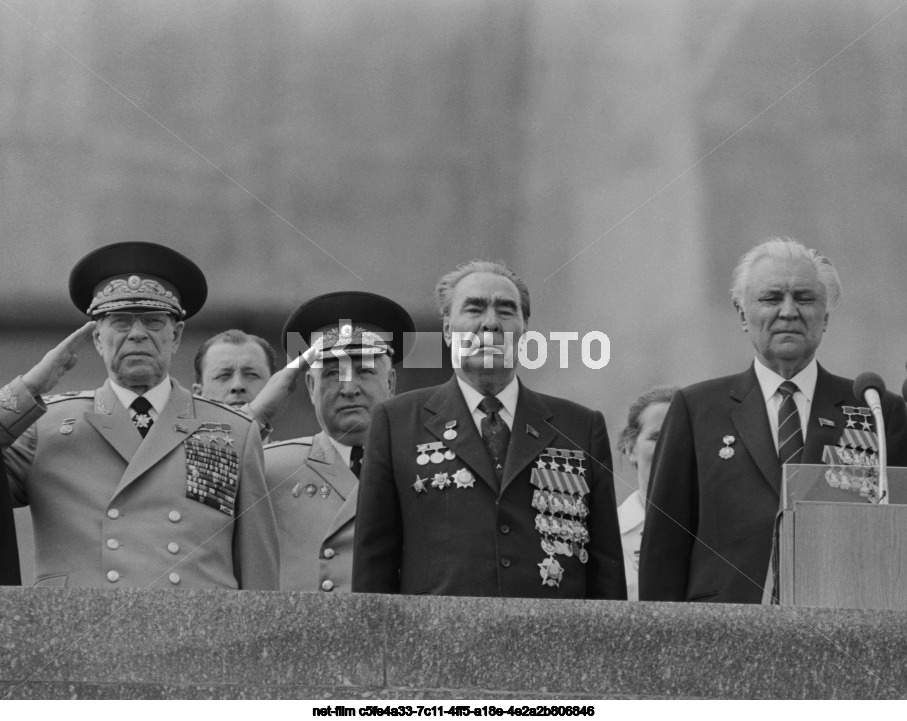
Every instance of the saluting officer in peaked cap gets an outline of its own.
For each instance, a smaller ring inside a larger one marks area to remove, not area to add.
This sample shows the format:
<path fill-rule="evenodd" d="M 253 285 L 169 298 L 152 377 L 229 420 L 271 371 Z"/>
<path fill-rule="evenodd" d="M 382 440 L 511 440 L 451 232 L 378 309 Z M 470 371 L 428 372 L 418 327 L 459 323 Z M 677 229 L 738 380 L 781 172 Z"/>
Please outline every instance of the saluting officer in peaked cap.
<path fill-rule="evenodd" d="M 305 364 L 311 364 L 304 377 L 322 431 L 313 436 L 294 439 L 265 446 L 266 479 L 277 521 L 281 559 L 280 590 L 347 592 L 351 588 L 354 533 L 359 475 L 362 468 L 363 449 L 374 410 L 395 393 L 395 364 L 404 357 L 404 334 L 415 332 L 412 318 L 398 303 L 374 293 L 347 291 L 324 294 L 306 302 L 293 312 L 284 327 L 284 348 L 290 347 L 289 334 L 299 334 L 311 347 L 304 355 Z M 343 358 L 350 363 L 346 369 L 337 368 Z"/>
<path fill-rule="evenodd" d="M 208 288 L 201 270 L 182 254 L 157 244 L 127 241 L 89 252 L 73 269 L 69 282 L 72 301 L 92 319 L 44 356 L 36 366 L 0 389 L 0 439 L 14 505 L 31 507 L 35 540 L 35 585 L 64 587 L 273 589 L 277 586 L 279 563 L 275 522 L 264 480 L 260 427 L 247 414 L 192 394 L 169 374 L 173 356 L 178 348 L 185 320 L 201 310 Z M 91 336 L 107 371 L 107 382 L 95 390 L 43 397 L 76 362 L 76 348 Z"/>

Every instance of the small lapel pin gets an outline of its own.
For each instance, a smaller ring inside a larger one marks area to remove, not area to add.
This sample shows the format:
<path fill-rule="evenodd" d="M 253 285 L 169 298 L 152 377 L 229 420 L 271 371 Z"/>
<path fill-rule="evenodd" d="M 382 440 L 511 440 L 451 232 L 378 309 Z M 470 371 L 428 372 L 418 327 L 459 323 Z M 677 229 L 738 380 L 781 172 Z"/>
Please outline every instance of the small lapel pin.
<path fill-rule="evenodd" d="M 730 447 L 736 440 L 734 436 L 730 435 L 726 435 L 722 438 L 722 442 L 726 445 L 719 450 L 719 455 L 722 459 L 727 460 L 733 457 L 735 453 L 733 449 Z"/>
<path fill-rule="evenodd" d="M 833 427 L 835 426 L 835 423 L 831 420 L 820 417 L 818 419 L 819 426 L 822 427 L 826 426 Z"/>
<path fill-rule="evenodd" d="M 175 423 L 174 426 L 174 430 L 175 432 L 184 433 L 188 433 L 188 428 L 184 425 L 179 423 Z"/>
<path fill-rule="evenodd" d="M 539 438 L 539 434 L 531 425 L 527 424 L 526 429 L 527 434 L 529 434 L 536 438 Z"/>

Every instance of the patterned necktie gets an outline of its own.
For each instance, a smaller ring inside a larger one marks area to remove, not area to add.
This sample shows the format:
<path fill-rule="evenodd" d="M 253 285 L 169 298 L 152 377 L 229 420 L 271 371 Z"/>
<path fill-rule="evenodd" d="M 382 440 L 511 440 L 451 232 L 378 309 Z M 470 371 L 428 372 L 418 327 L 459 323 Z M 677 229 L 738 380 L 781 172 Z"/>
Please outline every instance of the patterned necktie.
<path fill-rule="evenodd" d="M 138 396 L 132 403 L 130 407 L 135 413 L 132 420 L 144 440 L 154 422 L 150 415 L 151 403 L 143 396 Z"/>
<path fill-rule="evenodd" d="M 800 418 L 794 396 L 798 389 L 795 383 L 788 380 L 783 382 L 778 389 L 782 396 L 782 400 L 778 414 L 778 450 L 779 460 L 782 466 L 787 463 L 796 464 L 801 462 L 804 444 Z"/>
<path fill-rule="evenodd" d="M 363 446 L 352 446 L 350 458 L 350 468 L 357 478 L 360 478 L 362 466 L 363 450 Z"/>
<path fill-rule="evenodd" d="M 499 412 L 503 406 L 500 400 L 494 396 L 485 396 L 477 407 L 487 415 L 481 420 L 481 427 L 482 437 L 489 452 L 497 478 L 500 480 L 503 474 L 503 469 L 510 437 L 510 429 L 500 416 Z"/>

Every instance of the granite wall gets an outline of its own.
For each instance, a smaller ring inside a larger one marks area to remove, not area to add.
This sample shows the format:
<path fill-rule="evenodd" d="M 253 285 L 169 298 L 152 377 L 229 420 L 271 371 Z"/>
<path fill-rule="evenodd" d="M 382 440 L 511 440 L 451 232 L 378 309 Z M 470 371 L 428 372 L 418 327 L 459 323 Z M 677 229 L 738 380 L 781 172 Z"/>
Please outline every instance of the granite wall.
<path fill-rule="evenodd" d="M 402 699 L 614 699 L 696 698 L 701 699 L 896 699 L 907 693 L 907 613 L 724 605 L 308 594 L 304 593 L 197 591 L 122 591 L 0 588 L 0 698 L 201 698 Z"/>

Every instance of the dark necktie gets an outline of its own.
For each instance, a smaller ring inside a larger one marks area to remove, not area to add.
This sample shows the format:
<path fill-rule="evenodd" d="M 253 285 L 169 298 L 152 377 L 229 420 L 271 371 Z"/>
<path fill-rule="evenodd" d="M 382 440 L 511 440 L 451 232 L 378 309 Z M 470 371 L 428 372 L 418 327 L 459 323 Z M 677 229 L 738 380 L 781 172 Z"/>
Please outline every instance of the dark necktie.
<path fill-rule="evenodd" d="M 485 396 L 479 404 L 478 408 L 486 414 L 481 421 L 481 427 L 482 437 L 489 452 L 497 478 L 501 479 L 508 446 L 510 438 L 510 429 L 501 417 L 499 412 L 503 406 L 500 400 L 494 396 Z"/>
<path fill-rule="evenodd" d="M 782 466 L 787 463 L 796 464 L 801 462 L 802 454 L 804 445 L 800 417 L 794 397 L 794 393 L 799 389 L 795 384 L 789 380 L 783 382 L 778 389 L 782 396 L 782 400 L 778 415 L 778 450 L 779 460 Z"/>
<path fill-rule="evenodd" d="M 132 420 L 142 437 L 144 439 L 154 422 L 150 415 L 151 403 L 143 396 L 138 396 L 132 403 L 130 407 L 135 413 Z"/>
<path fill-rule="evenodd" d="M 360 478 L 362 466 L 363 450 L 363 446 L 352 446 L 350 457 L 350 468 L 357 478 Z"/>

